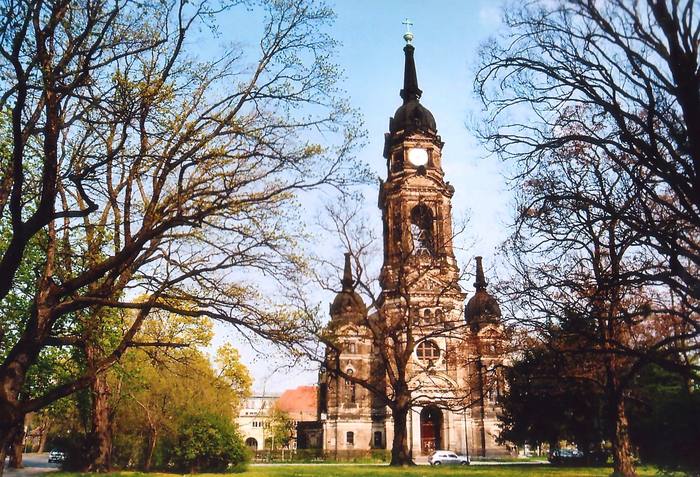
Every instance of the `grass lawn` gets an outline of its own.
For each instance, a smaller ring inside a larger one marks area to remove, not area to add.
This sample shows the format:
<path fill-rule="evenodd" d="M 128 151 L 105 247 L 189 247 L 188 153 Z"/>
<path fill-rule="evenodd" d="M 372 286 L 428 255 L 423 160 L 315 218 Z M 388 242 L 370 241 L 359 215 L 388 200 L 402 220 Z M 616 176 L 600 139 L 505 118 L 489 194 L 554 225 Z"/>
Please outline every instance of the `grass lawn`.
<path fill-rule="evenodd" d="M 200 477 L 221 477 L 225 475 L 231 477 L 237 476 L 248 477 L 339 477 L 362 476 L 372 477 L 395 476 L 420 477 L 462 476 L 471 477 L 513 477 L 528 476 L 561 477 L 608 477 L 611 473 L 611 469 L 606 467 L 593 468 L 583 467 L 566 468 L 532 464 L 528 465 L 485 466 L 476 465 L 468 467 L 446 467 L 436 468 L 425 466 L 420 466 L 409 468 L 391 468 L 387 466 L 369 465 L 290 465 L 250 466 L 246 472 L 238 474 L 196 474 Z M 173 477 L 177 474 L 154 473 L 143 474 L 130 472 L 108 473 L 99 477 Z M 641 477 L 659 476 L 657 469 L 650 467 L 640 467 L 637 474 Z M 58 473 L 52 473 L 50 477 L 94 477 L 94 474 Z"/>

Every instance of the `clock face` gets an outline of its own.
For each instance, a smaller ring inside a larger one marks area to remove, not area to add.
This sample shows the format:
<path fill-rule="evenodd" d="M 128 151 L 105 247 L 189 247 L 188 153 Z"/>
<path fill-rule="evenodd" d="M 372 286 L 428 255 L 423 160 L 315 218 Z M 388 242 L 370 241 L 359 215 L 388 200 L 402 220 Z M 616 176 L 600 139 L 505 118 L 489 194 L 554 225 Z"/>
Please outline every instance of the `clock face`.
<path fill-rule="evenodd" d="M 408 151 L 408 158 L 409 162 L 415 166 L 423 166 L 427 164 L 428 160 L 428 151 L 422 148 L 410 148 Z"/>

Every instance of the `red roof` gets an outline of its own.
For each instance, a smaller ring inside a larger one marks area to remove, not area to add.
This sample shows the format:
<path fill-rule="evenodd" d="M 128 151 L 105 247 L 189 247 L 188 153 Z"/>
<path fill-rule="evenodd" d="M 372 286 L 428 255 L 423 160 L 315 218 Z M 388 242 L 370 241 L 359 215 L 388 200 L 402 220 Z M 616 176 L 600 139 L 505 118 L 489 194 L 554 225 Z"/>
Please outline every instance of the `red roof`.
<path fill-rule="evenodd" d="M 292 419 L 299 421 L 316 420 L 317 402 L 317 386 L 301 386 L 286 391 L 277 399 L 277 407 L 281 410 L 288 413 Z"/>

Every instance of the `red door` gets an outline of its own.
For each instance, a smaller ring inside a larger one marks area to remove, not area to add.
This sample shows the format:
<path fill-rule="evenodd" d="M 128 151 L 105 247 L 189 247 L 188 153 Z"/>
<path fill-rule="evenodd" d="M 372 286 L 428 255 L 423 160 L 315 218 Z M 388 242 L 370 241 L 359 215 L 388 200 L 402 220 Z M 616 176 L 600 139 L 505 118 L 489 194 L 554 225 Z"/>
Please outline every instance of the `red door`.
<path fill-rule="evenodd" d="M 438 407 L 424 407 L 420 415 L 420 427 L 421 451 L 423 455 L 428 455 L 434 451 L 440 449 L 441 445 L 441 436 L 440 434 L 442 422 L 442 413 Z"/>

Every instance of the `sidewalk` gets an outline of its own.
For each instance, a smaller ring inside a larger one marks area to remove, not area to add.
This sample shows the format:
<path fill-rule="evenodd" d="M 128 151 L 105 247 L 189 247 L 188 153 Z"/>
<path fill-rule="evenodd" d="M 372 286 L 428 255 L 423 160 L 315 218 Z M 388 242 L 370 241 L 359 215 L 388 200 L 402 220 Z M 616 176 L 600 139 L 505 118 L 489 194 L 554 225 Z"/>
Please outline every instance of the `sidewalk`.
<path fill-rule="evenodd" d="M 23 456 L 23 463 L 24 467 L 21 469 L 9 469 L 7 466 L 8 460 L 5 461 L 4 477 L 26 477 L 38 475 L 48 472 L 58 470 L 58 464 L 48 464 L 48 453 L 44 453 L 40 454 L 36 453 L 25 453 Z"/>

